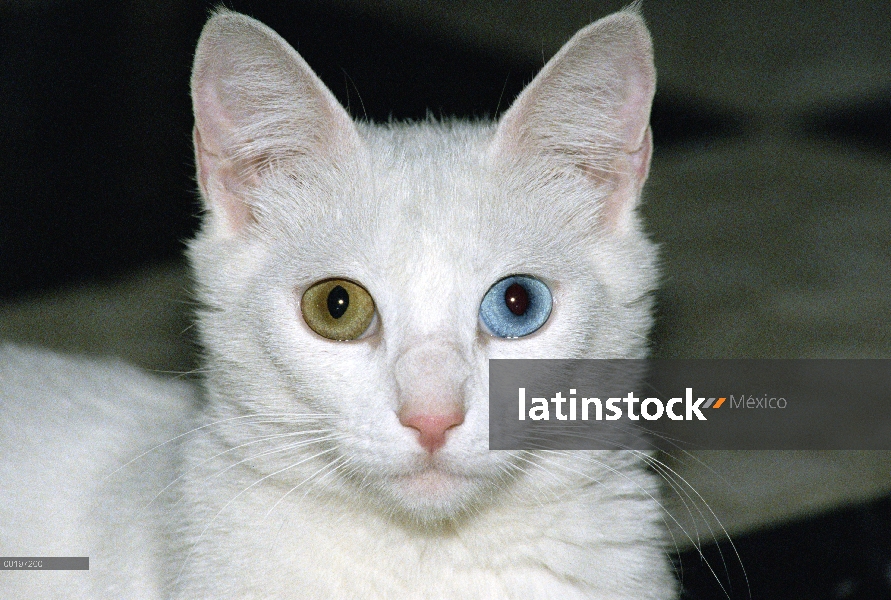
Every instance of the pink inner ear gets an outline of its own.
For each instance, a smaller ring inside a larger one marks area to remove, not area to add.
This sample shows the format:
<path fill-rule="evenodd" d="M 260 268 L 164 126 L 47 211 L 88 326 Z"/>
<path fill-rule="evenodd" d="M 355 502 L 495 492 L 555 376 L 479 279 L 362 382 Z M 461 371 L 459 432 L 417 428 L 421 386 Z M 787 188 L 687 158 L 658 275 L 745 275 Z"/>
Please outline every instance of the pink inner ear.
<path fill-rule="evenodd" d="M 223 84 L 222 75 L 216 72 L 212 78 L 206 70 L 200 77 L 210 79 L 196 84 L 193 94 L 196 123 L 193 132 L 198 180 L 204 198 L 211 212 L 222 218 L 228 232 L 237 233 L 255 221 L 251 207 L 240 197 L 250 176 L 240 172 L 230 154 L 235 123 L 223 104 L 217 86 Z"/>
<path fill-rule="evenodd" d="M 198 181 L 203 195 L 211 211 L 222 216 L 228 230 L 233 233 L 237 233 L 256 221 L 253 211 L 250 206 L 239 197 L 244 188 L 244 182 L 239 179 L 232 161 L 222 157 L 207 147 L 197 125 L 192 132 L 195 144 Z"/>
<path fill-rule="evenodd" d="M 620 133 L 624 142 L 624 148 L 626 152 L 632 153 L 640 149 L 647 132 L 655 84 L 652 66 L 647 64 L 640 56 L 632 56 L 625 59 L 628 64 L 622 66 L 622 72 L 626 74 L 625 96 L 616 114 L 616 119 L 622 126 Z"/>
<path fill-rule="evenodd" d="M 630 229 L 632 216 L 648 174 L 652 150 L 652 133 L 648 126 L 644 133 L 643 140 L 636 150 L 621 157 L 619 161 L 620 167 L 625 174 L 617 179 L 618 184 L 604 201 L 601 212 L 601 223 L 611 231 L 622 232 Z"/>
<path fill-rule="evenodd" d="M 637 192 L 639 193 L 648 176 L 651 159 L 653 143 L 652 132 L 651 127 L 647 126 L 640 146 L 633 152 L 630 155 L 632 170 L 632 175 L 636 181 L 637 185 Z"/>
<path fill-rule="evenodd" d="M 205 148 L 215 155 L 222 156 L 233 131 L 235 124 L 230 114 L 224 107 L 216 86 L 221 84 L 218 80 L 201 81 L 193 92 L 193 97 L 196 125 L 196 129 L 200 134 L 201 147 Z"/>

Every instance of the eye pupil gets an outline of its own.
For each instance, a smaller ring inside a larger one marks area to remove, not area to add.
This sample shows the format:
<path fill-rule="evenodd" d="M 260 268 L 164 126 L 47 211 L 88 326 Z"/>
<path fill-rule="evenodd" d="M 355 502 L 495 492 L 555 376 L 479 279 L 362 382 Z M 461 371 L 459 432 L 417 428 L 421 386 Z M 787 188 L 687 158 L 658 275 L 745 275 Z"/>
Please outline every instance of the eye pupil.
<path fill-rule="evenodd" d="M 333 318 L 338 319 L 345 314 L 349 306 L 349 294 L 345 288 L 339 285 L 332 288 L 327 297 L 327 307 L 328 311 Z"/>
<path fill-rule="evenodd" d="M 529 296 L 527 291 L 523 286 L 518 283 L 514 283 L 506 289 L 504 299 L 506 305 L 513 315 L 521 316 L 526 313 L 529 306 Z"/>

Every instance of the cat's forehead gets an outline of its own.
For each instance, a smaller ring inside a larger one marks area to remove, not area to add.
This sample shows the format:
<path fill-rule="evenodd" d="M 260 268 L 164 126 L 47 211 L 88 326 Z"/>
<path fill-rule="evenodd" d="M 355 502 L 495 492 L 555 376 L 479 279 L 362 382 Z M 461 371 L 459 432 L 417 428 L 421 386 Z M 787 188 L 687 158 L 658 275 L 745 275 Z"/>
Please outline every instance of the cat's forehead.
<path fill-rule="evenodd" d="M 549 219 L 542 220 L 542 198 L 534 190 L 524 189 L 522 174 L 513 173 L 492 161 L 489 150 L 494 130 L 493 124 L 457 122 L 427 122 L 370 128 L 365 132 L 367 177 L 371 186 L 365 193 L 374 195 L 377 231 L 382 245 L 441 258 L 467 258 L 469 253 L 482 257 L 488 252 L 504 253 L 514 248 L 518 255 L 533 259 L 530 254 L 553 255 L 552 241 L 566 236 L 565 228 L 554 227 L 553 218 L 563 211 L 570 201 L 560 196 L 549 198 Z"/>
<path fill-rule="evenodd" d="M 374 202 L 380 223 L 389 222 L 433 237 L 445 236 L 455 240 L 484 233 L 499 234 L 505 238 L 517 237 L 518 242 L 534 230 L 540 242 L 544 242 L 550 228 L 542 229 L 540 219 L 542 211 L 547 212 L 550 223 L 555 225 L 561 220 L 571 220 L 581 204 L 591 201 L 559 189 L 543 190 L 539 183 L 526 177 L 530 171 L 493 159 L 491 148 L 495 127 L 494 123 L 457 121 L 408 123 L 385 126 L 365 126 L 362 131 L 365 148 L 359 160 L 363 163 L 356 176 L 362 180 L 354 183 L 356 188 Z"/>
<path fill-rule="evenodd" d="M 364 128 L 364 150 L 362 156 L 374 185 L 374 191 L 393 215 L 404 213 L 421 223 L 435 225 L 438 218 L 466 215 L 473 219 L 477 205 L 476 192 L 486 185 L 486 172 L 483 157 L 492 133 L 492 127 L 484 124 L 476 125 L 458 122 L 424 122 L 411 124 L 397 124 Z"/>
<path fill-rule="evenodd" d="M 491 160 L 489 149 L 493 138 L 494 124 L 458 122 L 377 125 L 359 125 L 364 148 L 346 160 L 346 164 L 310 185 L 297 188 L 284 184 L 275 189 L 277 217 L 271 219 L 270 244 L 278 249 L 282 258 L 295 263 L 308 279 L 330 276 L 351 277 L 368 284 L 380 277 L 388 288 L 404 288 L 488 286 L 498 277 L 521 272 L 544 276 L 571 267 L 582 259 L 590 228 L 578 208 L 586 202 L 558 189 L 541 189 L 527 183 L 525 176 Z"/>

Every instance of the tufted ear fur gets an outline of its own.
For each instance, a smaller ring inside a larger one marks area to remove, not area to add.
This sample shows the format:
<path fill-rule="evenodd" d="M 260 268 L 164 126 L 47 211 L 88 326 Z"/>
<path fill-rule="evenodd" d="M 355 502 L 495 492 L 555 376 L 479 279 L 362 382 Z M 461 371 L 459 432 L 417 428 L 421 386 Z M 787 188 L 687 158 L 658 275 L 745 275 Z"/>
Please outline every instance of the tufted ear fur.
<path fill-rule="evenodd" d="M 358 144 L 358 135 L 350 117 L 296 51 L 271 29 L 254 19 L 226 10 L 218 10 L 207 23 L 199 40 L 194 61 L 191 87 L 195 119 L 194 138 L 199 186 L 217 232 L 226 235 L 237 234 L 255 220 L 255 211 L 250 202 L 250 189 L 270 170 L 284 168 L 299 174 L 301 169 L 310 169 L 321 160 L 348 152 Z"/>
<path fill-rule="evenodd" d="M 604 18 L 579 31 L 545 66 L 504 115 L 498 126 L 493 148 L 496 155 L 516 159 L 543 159 L 547 170 L 554 173 L 577 169 L 585 173 L 593 185 L 608 185 L 608 196 L 600 212 L 603 223 L 615 231 L 627 228 L 648 172 L 653 140 L 648 124 L 655 87 L 655 72 L 651 40 L 643 20 L 635 7 Z"/>

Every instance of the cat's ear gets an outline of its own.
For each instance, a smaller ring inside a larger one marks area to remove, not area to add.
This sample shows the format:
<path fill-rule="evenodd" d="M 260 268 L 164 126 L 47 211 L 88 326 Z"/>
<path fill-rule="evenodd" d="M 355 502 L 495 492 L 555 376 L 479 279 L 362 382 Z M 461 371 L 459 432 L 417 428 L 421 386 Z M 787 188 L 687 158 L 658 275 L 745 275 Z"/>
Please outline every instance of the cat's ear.
<path fill-rule="evenodd" d="M 256 211 L 251 202 L 251 190 L 267 172 L 282 168 L 298 174 L 324 161 L 332 161 L 358 146 L 358 136 L 354 123 L 332 94 L 291 46 L 271 29 L 254 19 L 226 10 L 218 10 L 205 25 L 197 46 L 191 82 L 195 120 L 194 135 L 198 182 L 207 207 L 220 230 L 227 233 L 237 233 L 256 219 Z"/>
<path fill-rule="evenodd" d="M 601 220 L 606 226 L 618 230 L 627 228 L 648 172 L 652 147 L 649 117 L 655 86 L 655 72 L 651 39 L 643 20 L 635 7 L 604 18 L 579 31 L 545 66 L 504 115 L 499 123 L 493 146 L 496 155 L 513 159 L 533 158 L 541 168 L 554 172 L 576 169 L 584 173 L 593 185 L 608 186 L 608 195 L 600 210 Z"/>

